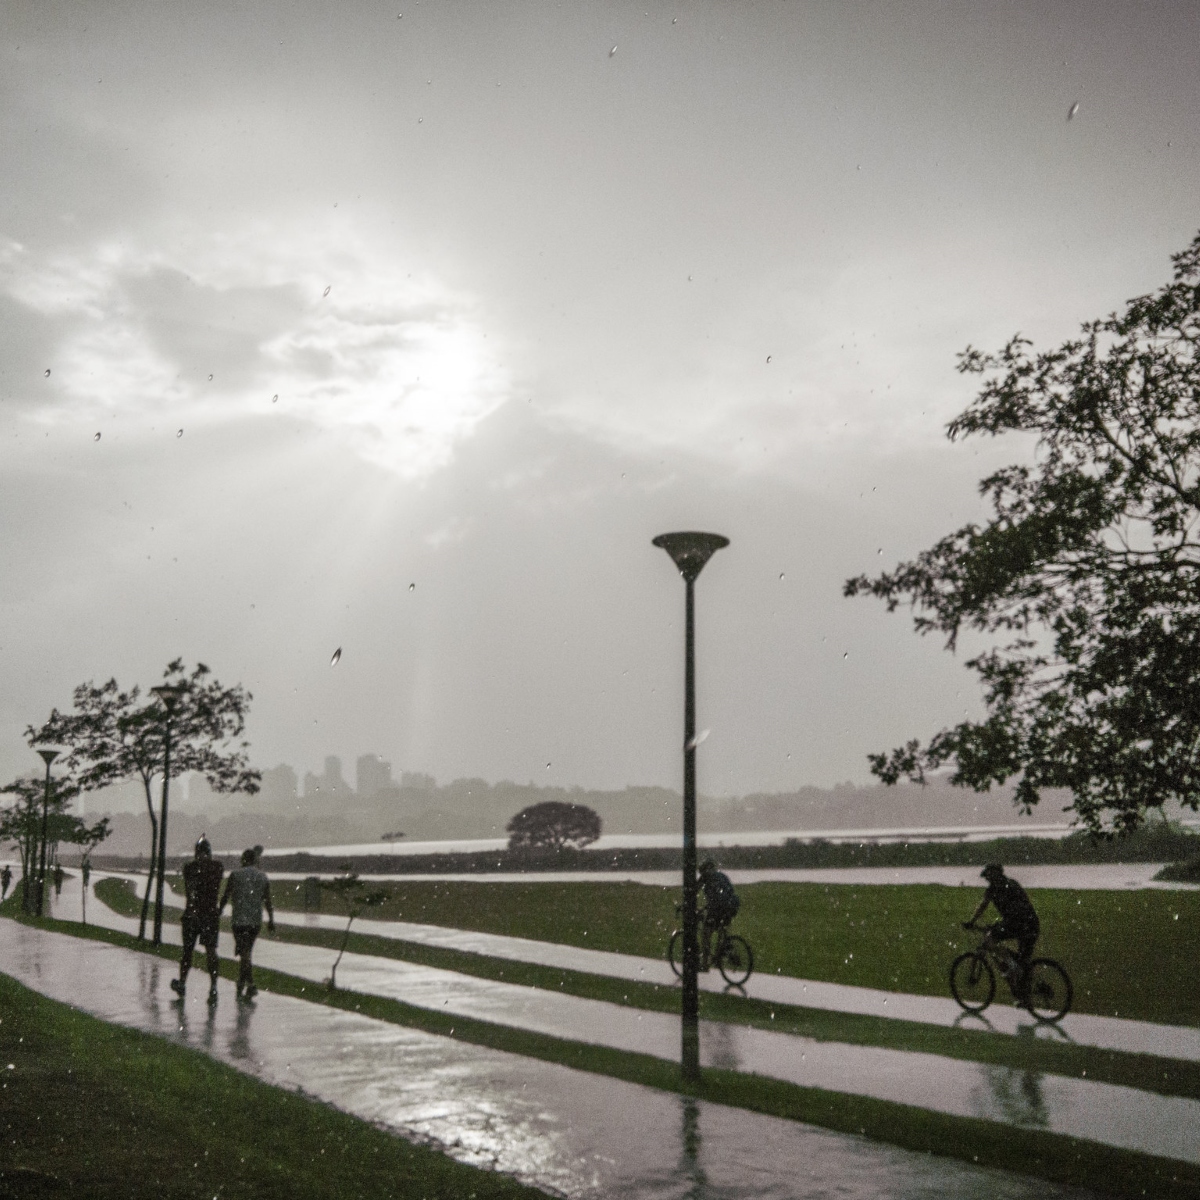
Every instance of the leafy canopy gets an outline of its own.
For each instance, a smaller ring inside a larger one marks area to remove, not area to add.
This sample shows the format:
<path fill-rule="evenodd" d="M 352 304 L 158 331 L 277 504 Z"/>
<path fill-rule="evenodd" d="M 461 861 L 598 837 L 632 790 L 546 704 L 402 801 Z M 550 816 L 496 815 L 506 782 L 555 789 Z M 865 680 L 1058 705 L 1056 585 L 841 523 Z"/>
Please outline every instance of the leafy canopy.
<path fill-rule="evenodd" d="M 547 801 L 525 808 L 513 816 L 505 828 L 509 832 L 509 850 L 536 849 L 547 849 L 559 851 L 565 848 L 581 849 L 599 838 L 601 833 L 601 819 L 595 811 L 586 806 L 557 801 Z"/>
<path fill-rule="evenodd" d="M 1129 301 L 1124 312 L 1082 325 L 1082 335 L 1051 351 L 1034 353 L 1029 341 L 1017 335 L 995 355 L 967 347 L 957 369 L 983 379 L 977 399 L 947 427 L 949 439 L 1023 432 L 1037 437 L 1033 462 L 1004 467 L 978 485 L 994 513 L 984 526 L 967 525 L 889 573 L 847 580 L 845 594 L 884 598 L 890 612 L 907 600 L 919 633 L 940 633 L 953 650 L 964 628 L 1000 640 L 967 663 L 982 683 L 987 715 L 869 759 L 874 773 L 888 784 L 952 764 L 951 781 L 980 791 L 1015 778 L 1017 802 L 1028 812 L 1045 788 L 1070 788 L 1079 818 L 1094 833 L 1131 830 L 1170 797 L 1196 808 L 1200 789 L 1200 235 L 1174 259 L 1173 277 L 1160 291 Z"/>
<path fill-rule="evenodd" d="M 138 686 L 123 692 L 113 678 L 103 684 L 83 683 L 74 690 L 72 711 L 63 713 L 56 709 L 42 726 L 25 731 L 31 745 L 61 745 L 67 748 L 66 764 L 84 790 L 93 790 L 127 778 L 141 779 L 149 802 L 151 780 L 163 770 L 165 724 L 163 703 L 152 693 L 143 698 Z M 192 771 L 202 773 L 215 791 L 255 793 L 259 790 L 260 772 L 248 766 L 247 743 L 242 739 L 251 695 L 240 686 L 226 687 L 213 678 L 209 668 L 201 662 L 188 674 L 181 659 L 175 659 L 163 672 L 166 685 L 186 685 L 171 720 L 171 767 L 173 777 Z"/>

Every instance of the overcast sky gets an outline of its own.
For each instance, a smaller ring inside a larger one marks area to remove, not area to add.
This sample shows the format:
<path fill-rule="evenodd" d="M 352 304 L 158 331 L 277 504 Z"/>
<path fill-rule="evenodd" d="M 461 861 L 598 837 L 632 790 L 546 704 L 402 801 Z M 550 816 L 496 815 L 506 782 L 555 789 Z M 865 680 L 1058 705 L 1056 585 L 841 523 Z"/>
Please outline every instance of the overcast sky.
<path fill-rule="evenodd" d="M 1169 277 L 1169 260 L 1200 228 L 1200 5 L 1160 3 L 413 3 L 94 3 L 11 0 L 0 15 L 0 692 L 0 767 L 7 777 L 38 765 L 20 735 L 87 678 L 151 685 L 176 655 L 254 692 L 250 731 L 256 764 L 318 769 L 326 754 L 382 753 L 399 769 L 559 785 L 680 784 L 683 585 L 652 536 L 694 527 L 732 538 L 697 581 L 701 791 L 734 794 L 870 778 L 864 756 L 978 711 L 978 691 L 959 661 L 875 601 L 842 599 L 844 577 L 889 567 L 980 512 L 974 482 L 1027 446 L 945 442 L 944 425 L 973 395 L 954 358 L 968 343 L 994 349 L 1018 329 L 1047 346 Z"/>

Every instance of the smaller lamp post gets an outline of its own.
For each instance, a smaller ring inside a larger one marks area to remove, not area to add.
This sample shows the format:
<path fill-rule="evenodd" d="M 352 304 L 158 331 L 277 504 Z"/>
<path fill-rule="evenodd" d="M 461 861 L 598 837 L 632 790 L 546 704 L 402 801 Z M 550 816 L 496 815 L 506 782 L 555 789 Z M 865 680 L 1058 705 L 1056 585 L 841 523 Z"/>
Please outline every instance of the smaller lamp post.
<path fill-rule="evenodd" d="M 44 748 L 38 750 L 38 754 L 43 758 L 46 768 L 42 818 L 40 842 L 40 851 L 38 883 L 37 916 L 42 917 L 44 909 L 45 889 L 47 863 L 48 812 L 51 778 L 50 768 L 53 761 L 60 753 L 58 749 Z"/>
<path fill-rule="evenodd" d="M 187 684 L 181 683 L 174 685 L 160 685 L 150 689 L 161 701 L 165 710 L 164 737 L 164 763 L 159 838 L 158 871 L 156 882 L 156 901 L 152 945 L 161 945 L 163 915 L 168 808 L 168 795 L 170 772 L 171 734 L 172 719 L 183 695 L 187 690 Z"/>

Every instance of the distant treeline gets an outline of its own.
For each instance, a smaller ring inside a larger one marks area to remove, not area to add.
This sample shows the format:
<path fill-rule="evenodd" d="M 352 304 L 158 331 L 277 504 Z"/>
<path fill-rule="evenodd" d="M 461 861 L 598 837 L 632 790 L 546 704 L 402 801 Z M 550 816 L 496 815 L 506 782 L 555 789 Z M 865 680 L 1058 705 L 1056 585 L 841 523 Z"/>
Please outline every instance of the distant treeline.
<path fill-rule="evenodd" d="M 1061 839 L 1022 837 L 969 842 L 804 842 L 792 839 L 780 846 L 732 846 L 700 850 L 701 857 L 711 857 L 724 869 L 950 866 L 979 866 L 996 861 L 1008 866 L 1155 862 L 1178 863 L 1200 856 L 1200 836 L 1161 822 L 1129 836 L 1097 841 L 1080 832 Z M 406 855 L 319 856 L 302 852 L 269 856 L 263 863 L 269 871 L 320 874 L 353 871 L 363 874 L 424 874 L 546 871 L 681 870 L 682 858 L 680 848 L 632 848 L 601 851 L 590 849 L 547 854 L 500 851 Z M 118 869 L 135 865 L 127 859 L 96 856 L 97 865 Z"/>

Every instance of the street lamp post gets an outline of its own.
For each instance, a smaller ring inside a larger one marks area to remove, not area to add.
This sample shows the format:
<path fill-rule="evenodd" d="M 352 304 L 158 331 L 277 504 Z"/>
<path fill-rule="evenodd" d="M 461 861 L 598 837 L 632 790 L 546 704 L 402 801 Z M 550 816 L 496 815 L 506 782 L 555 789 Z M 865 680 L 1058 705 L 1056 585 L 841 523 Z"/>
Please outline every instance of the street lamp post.
<path fill-rule="evenodd" d="M 730 542 L 721 535 L 699 532 L 675 532 L 653 538 L 653 544 L 665 550 L 674 561 L 686 583 L 683 815 L 683 949 L 681 1017 L 681 1069 L 684 1080 L 692 1084 L 699 1081 L 698 987 L 699 953 L 697 921 L 696 781 L 695 770 L 696 737 L 695 720 L 694 621 L 694 582 L 712 554 Z"/>
<path fill-rule="evenodd" d="M 42 917 L 44 908 L 45 887 L 47 864 L 48 812 L 51 779 L 50 766 L 59 753 L 58 749 L 38 749 L 38 754 L 43 758 L 46 768 L 41 829 L 37 909 L 37 916 Z"/>
<path fill-rule="evenodd" d="M 169 788 L 172 719 L 179 702 L 187 688 L 183 683 L 175 685 L 161 685 L 150 689 L 163 704 L 166 714 L 164 734 L 164 763 L 159 838 L 158 871 L 156 882 L 156 901 L 152 945 L 161 945 L 163 912 Z"/>

